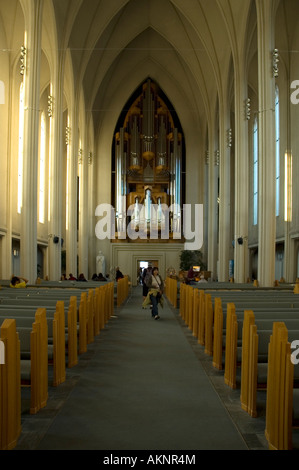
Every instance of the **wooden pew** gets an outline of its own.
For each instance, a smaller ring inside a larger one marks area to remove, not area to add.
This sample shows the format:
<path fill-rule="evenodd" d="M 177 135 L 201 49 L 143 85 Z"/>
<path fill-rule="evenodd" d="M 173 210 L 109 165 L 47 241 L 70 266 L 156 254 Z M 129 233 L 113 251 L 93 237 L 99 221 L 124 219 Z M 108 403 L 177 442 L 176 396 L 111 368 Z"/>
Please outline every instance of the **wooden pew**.
<path fill-rule="evenodd" d="M 42 296 L 38 299 L 38 303 L 24 301 L 21 295 L 12 302 L 3 303 L 0 308 L 0 317 L 6 311 L 17 318 L 5 318 L 1 330 L 1 345 L 5 351 L 6 364 L 0 364 L 0 449 L 10 449 L 15 446 L 21 431 L 20 421 L 21 405 L 21 376 L 31 385 L 31 394 L 30 413 L 34 414 L 46 405 L 48 396 L 48 325 L 51 325 L 53 332 L 53 385 L 58 385 L 65 380 L 66 316 L 64 306 L 65 297 L 61 295 L 61 300 L 52 302 L 50 314 L 51 318 L 47 318 L 46 308 L 35 308 L 42 303 L 51 304 L 44 296 L 41 303 Z M 98 334 L 113 313 L 114 293 L 113 283 L 108 283 L 89 291 L 89 298 L 84 291 L 78 310 L 77 305 L 77 296 L 71 296 L 67 316 L 67 336 L 69 367 L 74 366 L 77 362 L 77 322 L 80 318 L 79 310 L 83 308 L 85 315 L 84 332 L 83 337 L 87 338 L 87 318 L 89 314 L 89 330 Z M 26 353 L 26 358 L 21 360 L 19 355 Z M 10 293 L 11 299 L 15 294 Z"/>
<path fill-rule="evenodd" d="M 211 293 L 185 285 L 181 284 L 180 289 L 180 313 L 182 317 L 197 338 L 199 343 L 205 346 L 205 352 L 209 355 L 213 355 L 213 366 L 219 370 L 223 369 L 223 351 L 225 348 L 225 373 L 224 377 L 225 383 L 232 388 L 236 388 L 236 379 L 238 344 L 242 343 L 241 326 L 243 322 L 244 310 L 245 305 L 257 305 L 256 313 L 261 316 L 263 311 L 265 315 L 273 315 L 277 318 L 281 318 L 282 310 L 288 308 L 284 312 L 287 317 L 299 317 L 299 307 L 297 311 L 294 307 L 298 307 L 298 302 L 292 292 L 284 292 L 282 296 L 280 291 L 274 295 L 270 290 L 264 297 L 256 296 L 252 301 L 252 294 L 235 292 L 233 296 L 237 302 L 238 311 L 235 304 L 231 302 L 227 303 L 226 313 L 223 309 L 222 305 L 223 297 L 227 300 L 230 296 L 231 292 L 223 294 L 218 291 L 213 294 L 214 304 L 214 308 L 211 308 Z M 200 300 L 194 291 L 199 290 Z M 194 302 L 195 297 L 198 299 Z"/>
<path fill-rule="evenodd" d="M 241 363 L 242 340 L 240 338 L 240 333 L 242 330 L 244 317 L 245 312 L 236 312 L 234 304 L 228 304 L 229 312 L 227 316 L 225 342 L 225 383 L 229 386 L 234 389 L 236 388 L 236 373 L 237 363 Z M 284 320 L 289 320 L 299 318 L 299 311 L 295 309 L 286 310 L 282 308 L 274 311 L 273 309 L 267 310 L 255 310 L 254 312 L 256 319 L 261 319 L 266 320 L 267 318 L 275 321 Z M 242 332 L 241 337 L 242 339 Z"/>
<path fill-rule="evenodd" d="M 51 349 L 53 356 L 53 386 L 57 386 L 61 383 L 65 381 L 65 371 L 66 351 L 65 340 L 66 342 L 64 302 L 59 300 L 56 304 L 55 309 L 51 312 L 47 311 L 50 316 L 52 321 L 52 342 Z M 34 319 L 36 310 L 38 310 L 34 307 L 32 308 L 28 307 L 25 311 L 22 307 L 14 307 L 9 309 L 4 309 L 2 312 L 2 316 L 7 314 L 8 318 L 28 315 Z"/>
<path fill-rule="evenodd" d="M 178 284 L 177 279 L 172 278 L 168 276 L 167 277 L 165 281 L 165 294 L 168 299 L 173 307 L 177 309 L 178 291 Z"/>
<path fill-rule="evenodd" d="M 199 343 L 205 345 L 205 336 L 211 338 L 211 331 L 206 331 L 206 326 L 209 330 L 214 327 L 213 311 L 210 310 L 210 316 L 205 309 L 199 308 L 195 310 L 192 303 L 192 299 L 198 290 L 205 300 L 206 295 L 211 296 L 212 303 L 215 302 L 215 298 L 220 298 L 223 304 L 231 303 L 235 303 L 237 310 L 243 310 L 257 306 L 260 307 L 270 308 L 270 301 L 273 307 L 282 307 L 289 308 L 299 306 L 299 302 L 292 292 L 259 291 L 258 296 L 255 292 L 254 298 L 251 292 L 236 291 L 220 292 L 221 291 L 209 292 L 203 289 L 184 284 L 180 284 L 180 314 L 183 319 L 190 329 L 193 329 L 193 325 L 200 327 L 196 334 L 200 338 Z M 211 354 L 210 348 L 208 346 L 209 354 Z M 207 318 L 207 325 L 204 324 Z M 284 306 L 282 302 L 285 302 Z"/>
<path fill-rule="evenodd" d="M 79 306 L 79 354 L 84 354 L 87 350 L 87 295 L 84 291 L 81 296 Z"/>
<path fill-rule="evenodd" d="M 65 321 L 64 302 L 59 300 L 56 304 L 56 310 L 54 314 L 53 327 L 53 385 L 57 386 L 65 381 L 66 377 L 65 359 L 66 355 L 65 338 Z"/>
<path fill-rule="evenodd" d="M 45 309 L 37 309 L 31 329 L 25 326 L 16 326 L 20 341 L 21 375 L 21 384 L 31 386 L 31 393 L 30 414 L 36 414 L 42 408 L 46 407 L 48 396 L 48 329 Z"/>
<path fill-rule="evenodd" d="M 31 339 L 31 406 L 30 410 L 31 414 L 35 414 L 40 409 L 46 406 L 48 398 L 48 329 L 46 315 L 46 309 L 40 308 L 36 310 L 35 321 L 32 326 Z"/>
<path fill-rule="evenodd" d="M 68 335 L 67 339 L 68 357 L 68 368 L 71 368 L 78 364 L 78 343 L 77 320 L 77 296 L 72 296 L 70 300 L 68 311 L 68 326 L 67 331 Z"/>
<path fill-rule="evenodd" d="M 0 364 L 0 450 L 8 450 L 13 449 L 16 445 L 21 432 L 21 404 L 20 381 L 20 343 L 16 327 L 16 322 L 12 319 L 6 319 L 1 326 L 1 341 L 3 342 L 5 354 L 4 364 Z"/>
<path fill-rule="evenodd" d="M 240 395 L 242 409 L 246 411 L 253 417 L 257 417 L 256 401 L 258 387 L 259 388 L 267 389 L 268 347 L 272 332 L 274 320 L 256 320 L 253 312 L 247 311 L 244 319 L 243 336 L 242 359 L 241 372 L 241 397 Z M 284 319 L 283 323 L 288 330 L 289 340 L 299 339 L 299 318 L 297 319 Z"/>
<path fill-rule="evenodd" d="M 223 358 L 223 311 L 221 298 L 215 298 L 214 307 L 214 318 L 213 341 L 213 367 L 219 370 L 222 370 L 223 366 L 222 362 Z"/>
<path fill-rule="evenodd" d="M 268 371 L 267 390 L 266 421 L 265 434 L 269 444 L 269 449 L 274 450 L 290 450 L 292 447 L 292 425 L 293 393 L 294 365 L 291 360 L 291 351 L 290 344 L 288 340 L 288 331 L 283 322 L 275 322 L 273 326 L 273 333 L 270 340 L 269 349 Z"/>
<path fill-rule="evenodd" d="M 79 311 L 79 306 L 77 311 L 79 331 L 82 325 L 81 337 L 90 334 L 89 342 L 92 341 L 93 334 L 99 334 L 100 330 L 109 319 L 113 312 L 114 294 L 114 285 L 111 281 L 106 283 L 94 283 L 95 289 L 54 289 L 48 289 L 42 288 L 23 290 L 20 292 L 9 290 L 5 294 L 5 296 L 1 296 L 0 305 L 9 304 L 14 305 L 14 299 L 22 299 L 23 305 L 34 305 L 39 306 L 44 305 L 48 307 L 50 305 L 56 305 L 57 300 L 64 300 L 66 308 L 70 305 L 70 301 L 77 296 L 77 302 L 80 306 L 81 298 L 83 294 L 83 304 L 87 294 L 86 321 L 89 322 L 89 331 L 84 319 L 80 322 L 80 316 L 82 320 L 82 315 Z M 85 347 L 81 347 L 81 351 L 85 351 Z M 88 296 L 93 298 L 88 301 Z M 103 325 L 103 314 L 105 319 Z M 83 339 L 80 344 L 84 343 Z M 81 313 L 82 311 L 82 303 L 81 305 Z"/>
<path fill-rule="evenodd" d="M 129 286 L 129 279 L 127 275 L 125 275 L 124 278 L 119 279 L 117 282 L 117 306 L 120 307 L 124 301 L 125 301 L 128 296 Z"/>
<path fill-rule="evenodd" d="M 77 355 L 77 296 L 71 296 L 66 302 L 68 308 L 66 312 L 66 339 L 68 358 L 68 368 L 72 367 L 77 364 L 78 360 Z M 24 302 L 19 298 L 14 301 L 11 298 L 7 308 L 5 303 L 0 304 L 0 314 L 13 311 L 17 315 L 21 315 L 25 313 L 26 309 L 33 315 L 36 306 L 44 305 L 46 307 L 48 316 L 53 318 L 53 315 L 56 310 L 57 302 L 57 298 L 46 299 L 45 297 L 37 298 L 26 297 L 26 302 Z M 49 339 L 53 341 L 53 329 L 51 326 L 51 333 Z M 64 300 L 60 300 L 59 302 L 64 302 Z"/>

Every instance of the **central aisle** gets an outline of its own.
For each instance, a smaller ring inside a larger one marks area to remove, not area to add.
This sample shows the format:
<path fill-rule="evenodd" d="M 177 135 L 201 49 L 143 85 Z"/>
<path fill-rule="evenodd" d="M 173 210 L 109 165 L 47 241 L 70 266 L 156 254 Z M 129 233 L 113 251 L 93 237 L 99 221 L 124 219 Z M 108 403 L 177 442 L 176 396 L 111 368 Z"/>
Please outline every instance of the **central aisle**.
<path fill-rule="evenodd" d="M 242 437 L 222 403 L 188 342 L 176 317 L 166 300 L 163 309 L 159 306 L 160 320 L 152 319 L 150 310 L 141 309 L 142 299 L 142 291 L 140 287 L 136 287 L 127 301 L 109 322 L 93 344 L 94 354 L 86 368 L 82 369 L 79 380 L 49 428 L 37 449 L 100 450 L 232 450 L 248 449 Z"/>

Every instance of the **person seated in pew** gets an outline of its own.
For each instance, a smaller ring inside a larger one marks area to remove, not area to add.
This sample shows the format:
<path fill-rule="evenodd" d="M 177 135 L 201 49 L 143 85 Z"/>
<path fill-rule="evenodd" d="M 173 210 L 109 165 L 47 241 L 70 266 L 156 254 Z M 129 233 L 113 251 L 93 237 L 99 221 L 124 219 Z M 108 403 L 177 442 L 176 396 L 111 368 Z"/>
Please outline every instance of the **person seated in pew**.
<path fill-rule="evenodd" d="M 195 273 L 193 269 L 193 266 L 190 266 L 190 270 L 189 268 L 187 275 L 186 284 L 194 285 L 195 283 Z"/>
<path fill-rule="evenodd" d="M 69 275 L 69 280 L 77 281 L 75 280 L 77 280 L 76 277 L 75 278 L 71 272 Z"/>
<path fill-rule="evenodd" d="M 124 276 L 120 270 L 119 267 L 116 267 L 116 281 L 118 281 L 120 279 L 124 278 Z"/>
<path fill-rule="evenodd" d="M 87 282 L 87 281 L 83 273 L 80 273 L 80 274 L 77 280 L 79 282 Z"/>
<path fill-rule="evenodd" d="M 94 281 L 98 281 L 99 280 L 97 275 L 95 272 L 92 276 L 91 280 Z"/>
<path fill-rule="evenodd" d="M 24 288 L 26 287 L 28 282 L 30 282 L 25 278 L 24 278 L 17 276 L 12 276 L 10 284 L 11 289 L 12 288 Z"/>
<path fill-rule="evenodd" d="M 104 274 L 100 273 L 98 275 L 98 281 L 104 282 L 108 280 L 102 275 Z"/>

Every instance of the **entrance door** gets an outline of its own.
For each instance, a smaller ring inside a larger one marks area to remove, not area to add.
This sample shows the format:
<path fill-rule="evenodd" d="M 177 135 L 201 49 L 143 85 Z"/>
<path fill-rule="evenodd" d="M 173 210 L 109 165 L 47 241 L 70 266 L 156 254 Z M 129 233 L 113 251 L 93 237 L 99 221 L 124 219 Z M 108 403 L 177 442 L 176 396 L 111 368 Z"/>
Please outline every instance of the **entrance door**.
<path fill-rule="evenodd" d="M 142 276 L 143 270 L 148 268 L 149 266 L 152 267 L 159 267 L 159 265 L 158 260 L 153 260 L 149 259 L 151 260 L 137 260 L 137 285 L 142 284 Z"/>
<path fill-rule="evenodd" d="M 12 271 L 13 275 L 18 276 L 20 276 L 21 275 L 20 270 L 20 241 L 18 240 L 13 239 L 12 242 L 12 255 L 11 253 L 12 259 Z"/>

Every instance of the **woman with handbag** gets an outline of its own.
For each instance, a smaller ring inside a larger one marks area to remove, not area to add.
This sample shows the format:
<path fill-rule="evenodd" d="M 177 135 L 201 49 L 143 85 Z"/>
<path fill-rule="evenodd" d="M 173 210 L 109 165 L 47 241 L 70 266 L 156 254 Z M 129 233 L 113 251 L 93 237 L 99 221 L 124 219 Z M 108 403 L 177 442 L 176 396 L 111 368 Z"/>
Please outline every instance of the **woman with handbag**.
<path fill-rule="evenodd" d="M 164 286 L 164 284 L 161 277 L 159 273 L 158 267 L 154 267 L 152 270 L 152 274 L 146 278 L 146 283 L 149 290 L 148 293 L 150 299 L 152 304 L 152 315 L 156 320 L 160 318 L 158 312 L 158 303 L 161 302 Z"/>

